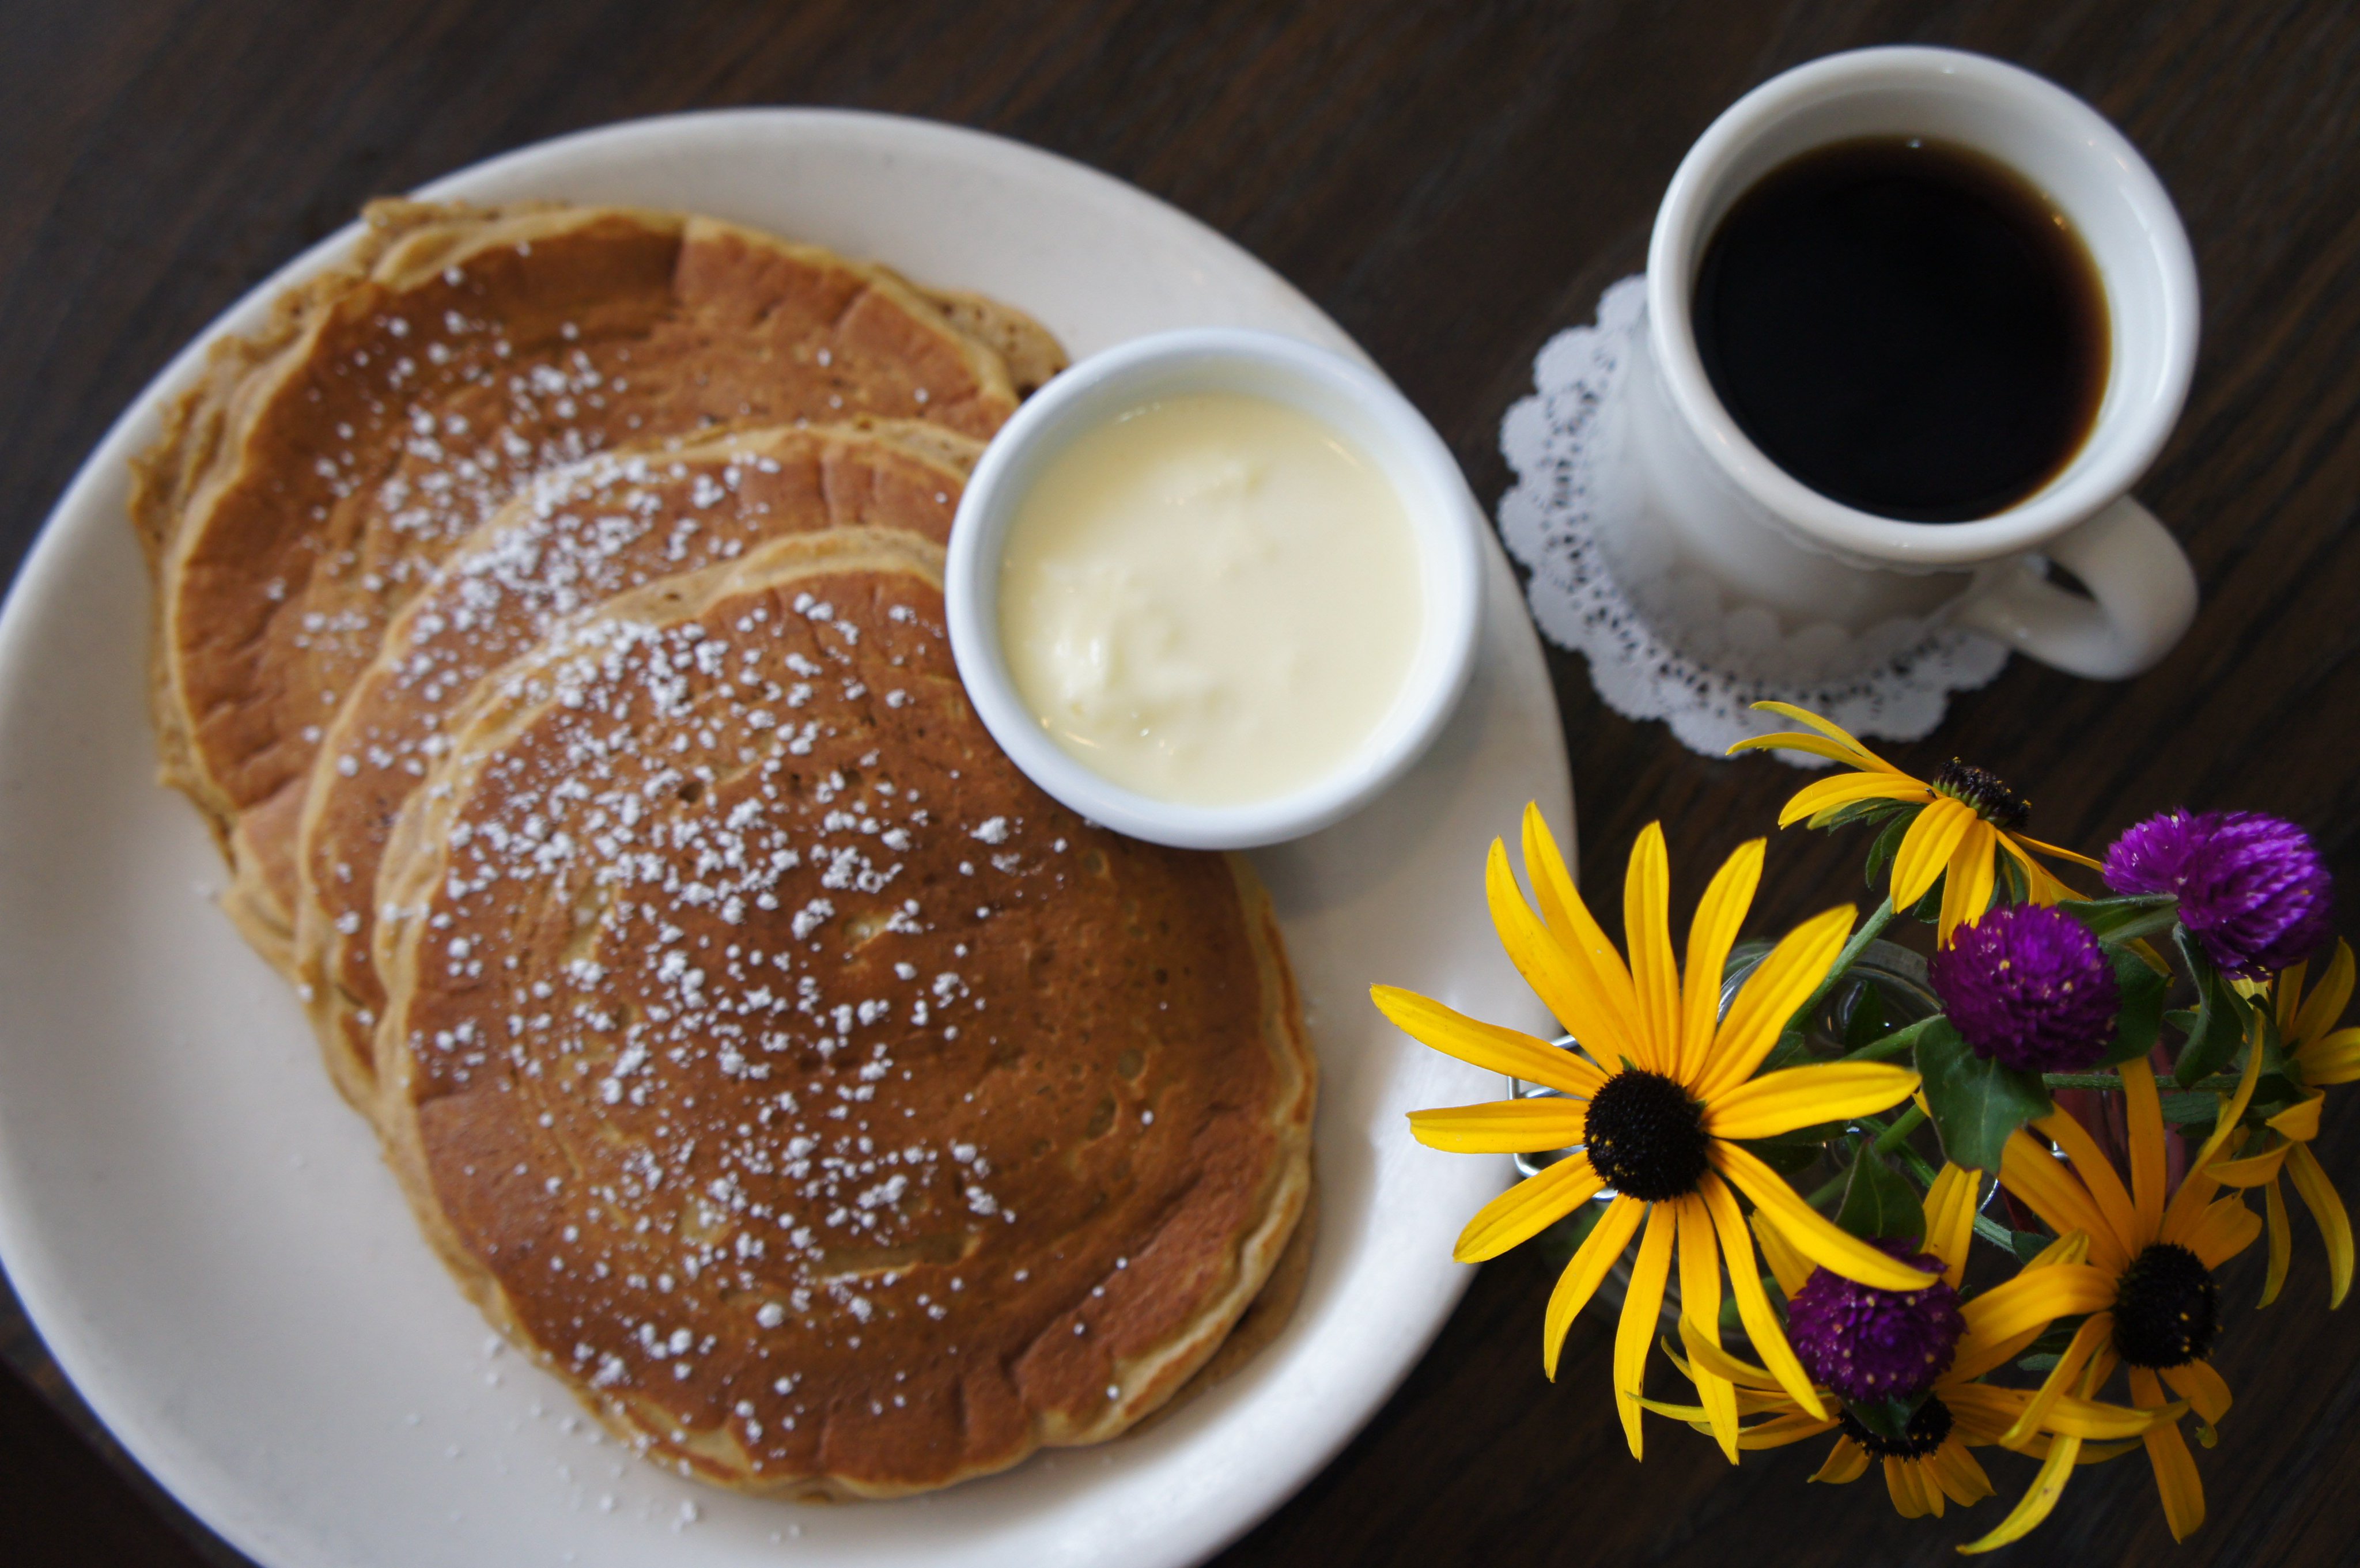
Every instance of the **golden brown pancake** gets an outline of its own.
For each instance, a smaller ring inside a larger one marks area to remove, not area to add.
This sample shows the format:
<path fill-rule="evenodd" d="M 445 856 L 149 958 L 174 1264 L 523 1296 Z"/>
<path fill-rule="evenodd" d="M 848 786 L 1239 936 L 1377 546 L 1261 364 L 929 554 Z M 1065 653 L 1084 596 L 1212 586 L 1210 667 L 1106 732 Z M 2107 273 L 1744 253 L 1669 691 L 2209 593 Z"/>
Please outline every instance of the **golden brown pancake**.
<path fill-rule="evenodd" d="M 699 570 L 774 537 L 833 528 L 894 527 L 943 543 L 978 443 L 923 422 L 880 421 L 871 426 L 763 427 L 666 445 L 625 447 L 538 477 L 453 553 L 389 625 L 376 661 L 357 678 L 321 749 L 300 822 L 295 960 L 334 1081 L 355 1106 L 374 1101 L 370 1040 L 385 996 L 371 959 L 378 860 L 400 807 L 448 742 L 442 723 L 485 674 L 530 649 L 557 620 L 661 577 Z"/>
<path fill-rule="evenodd" d="M 1240 859 L 1153 847 L 1089 825 L 1037 791 L 1001 756 L 965 702 L 943 631 L 939 550 L 913 536 L 865 528 L 789 538 L 618 598 L 481 683 L 386 851 L 376 956 L 389 994 L 377 1040 L 381 1127 L 424 1226 L 484 1311 L 655 1459 L 727 1486 L 803 1497 L 892 1497 L 1007 1467 L 1037 1447 L 1107 1439 L 1165 1401 L 1207 1360 L 1273 1268 L 1306 1202 L 1314 1072 L 1272 911 Z"/>
<path fill-rule="evenodd" d="M 287 963 L 294 891 L 293 845 L 306 776 L 326 725 L 377 648 L 380 631 L 447 552 L 538 473 L 620 444 L 740 420 L 923 419 L 973 438 L 989 435 L 1013 408 L 1018 393 L 1000 354 L 952 324 L 968 319 L 1036 355 L 1046 335 L 1009 309 L 923 296 L 884 269 L 699 217 L 549 205 L 476 209 L 396 201 L 375 204 L 352 264 L 289 293 L 262 333 L 219 345 L 200 384 L 168 415 L 164 438 L 136 464 L 133 517 L 160 578 L 155 687 L 166 777 L 195 798 L 233 856 L 232 913 L 274 962 Z"/>

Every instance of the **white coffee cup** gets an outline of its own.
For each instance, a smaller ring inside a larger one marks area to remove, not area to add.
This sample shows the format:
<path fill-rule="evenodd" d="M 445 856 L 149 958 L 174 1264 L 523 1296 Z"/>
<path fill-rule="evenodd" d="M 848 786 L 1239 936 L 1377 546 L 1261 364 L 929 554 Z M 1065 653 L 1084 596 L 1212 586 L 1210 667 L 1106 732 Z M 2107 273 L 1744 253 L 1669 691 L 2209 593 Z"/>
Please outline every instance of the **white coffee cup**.
<path fill-rule="evenodd" d="M 2198 334 L 2198 289 L 2187 236 L 2159 181 L 2131 145 L 2090 106 L 2042 78 L 1984 56 L 1900 46 L 1832 55 L 1786 72 L 1747 93 L 1716 120 L 1680 163 L 1655 218 L 1646 272 L 1647 332 L 1630 368 L 1627 438 L 1639 495 L 1604 532 L 1616 575 L 1703 577 L 1721 591 L 1708 615 L 1768 611 L 1786 637 L 1817 648 L 1825 676 L 1873 662 L 1945 624 L 1976 627 L 2049 664 L 2087 678 L 2125 679 L 2158 662 L 2188 628 L 2198 602 L 2188 557 L 2156 517 L 2127 494 L 2169 437 L 2190 386 Z M 1961 523 L 1924 524 L 1880 517 L 1818 494 L 1779 468 L 1738 426 L 1714 392 L 1699 352 L 1689 308 L 1697 270 L 1720 219 L 1765 174 L 1800 154 L 1836 141 L 1904 134 L 1961 144 L 2008 165 L 2042 191 L 2080 232 L 2103 281 L 2112 330 L 2107 383 L 2087 438 L 2064 468 L 2035 494 L 1993 516 Z M 2035 557 L 2055 561 L 2089 587 L 2089 599 L 2053 585 Z M 1625 583 L 1643 607 L 1681 600 L 1697 615 L 1697 593 L 1649 595 L 1644 583 Z"/>

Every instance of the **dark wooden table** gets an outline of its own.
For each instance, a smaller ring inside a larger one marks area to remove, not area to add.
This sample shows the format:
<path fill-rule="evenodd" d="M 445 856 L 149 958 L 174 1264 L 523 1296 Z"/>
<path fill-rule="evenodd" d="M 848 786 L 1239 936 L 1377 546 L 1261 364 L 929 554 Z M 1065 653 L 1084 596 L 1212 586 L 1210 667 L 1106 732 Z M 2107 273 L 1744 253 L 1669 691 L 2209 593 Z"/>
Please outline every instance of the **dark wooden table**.
<path fill-rule="evenodd" d="M 1111 171 L 1213 223 L 1290 277 L 1367 346 L 1441 429 L 1487 502 L 1507 486 L 1496 429 L 1549 334 L 1588 319 L 1601 288 L 1640 266 L 1655 201 L 1684 148 L 1729 100 L 1796 61 L 1867 42 L 1939 41 L 2019 60 L 2092 100 L 2146 151 L 2183 211 L 2202 270 L 2207 327 L 2189 411 L 2141 493 L 2188 542 L 2205 590 L 2196 629 L 2162 668 L 2126 686 L 2089 685 L 2019 660 L 1901 760 L 1977 759 L 2029 790 L 2045 836 L 2093 847 L 2139 815 L 2173 804 L 2267 808 L 2309 824 L 2360 909 L 2360 8 L 2284 0 L 1569 1 L 1560 4 L 948 4 L 421 0 L 300 5 L 256 0 L 13 0 L 0 10 L 0 567 L 11 571 L 72 471 L 126 400 L 213 314 L 362 202 L 519 144 L 611 120 L 705 104 L 829 103 L 938 117 L 1033 142 Z M 1723 1464 L 1710 1444 L 1658 1423 L 1644 1467 L 1630 1461 L 1610 1408 L 1606 1317 L 1578 1324 L 1557 1385 L 1538 1375 L 1544 1263 L 1517 1254 L 1485 1267 L 1427 1358 L 1339 1459 L 1221 1560 L 1226 1563 L 1938 1563 L 2007 1505 L 1936 1524 L 1897 1520 L 1873 1479 L 1846 1489 L 1806 1486 L 1820 1444 Z M 2219 1447 L 2199 1458 L 2212 1519 L 2174 1562 L 2330 1564 L 2360 1552 L 2360 1364 L 2351 1315 L 2328 1315 L 2316 1241 L 2305 1232 L 2288 1299 L 2256 1317 L 2253 1258 L 2233 1268 L 2222 1367 L 2238 1398 Z M 99 1431 L 0 1292 L 0 1558 L 19 1565 L 242 1563 L 161 1495 Z M 1731 845 L 1764 829 L 1796 776 L 1772 764 L 1710 761 L 1602 709 L 1578 658 L 1551 656 L 1580 802 L 1584 881 L 1611 890 L 1635 831 L 1660 816 L 1675 843 L 1682 908 Z M 2081 1472 L 2054 1519 L 2010 1561 L 2161 1562 L 2170 1546 L 2143 1462 Z M 1788 836 L 1777 842 L 1759 921 L 1785 922 L 1852 886 L 1859 845 Z M 2360 1092 L 2332 1100 L 2325 1160 L 2360 1199 Z M 2001 1454 L 1994 1477 L 2012 1497 L 2031 1467 Z"/>

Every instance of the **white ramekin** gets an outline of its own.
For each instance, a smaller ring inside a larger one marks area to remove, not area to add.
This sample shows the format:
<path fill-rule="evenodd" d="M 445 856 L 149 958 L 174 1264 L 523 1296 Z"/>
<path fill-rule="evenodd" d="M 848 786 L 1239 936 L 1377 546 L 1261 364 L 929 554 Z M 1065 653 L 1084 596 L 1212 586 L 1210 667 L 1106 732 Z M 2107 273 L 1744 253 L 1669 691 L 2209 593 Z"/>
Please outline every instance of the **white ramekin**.
<path fill-rule="evenodd" d="M 1477 645 L 1480 596 L 1480 509 L 1448 448 L 1417 409 L 1378 373 L 1337 354 L 1281 335 L 1235 329 L 1188 329 L 1143 337 L 1092 357 L 1061 374 L 1025 403 L 991 441 L 965 490 L 949 541 L 946 577 L 948 629 L 958 670 L 978 716 L 1012 761 L 1049 794 L 1093 822 L 1142 839 L 1186 848 L 1240 849 L 1300 837 L 1340 820 L 1371 800 L 1410 768 L 1444 726 L 1465 687 Z M 1022 497 L 1049 462 L 1079 434 L 1156 398 L 1216 392 L 1248 394 L 1295 408 L 1334 428 L 1379 464 L 1399 495 L 1415 537 L 1425 615 L 1409 673 L 1390 711 L 1360 747 L 1314 783 L 1276 798 L 1242 804 L 1195 806 L 1163 801 L 1112 783 L 1059 746 L 1016 690 L 999 638 L 1002 549 Z"/>

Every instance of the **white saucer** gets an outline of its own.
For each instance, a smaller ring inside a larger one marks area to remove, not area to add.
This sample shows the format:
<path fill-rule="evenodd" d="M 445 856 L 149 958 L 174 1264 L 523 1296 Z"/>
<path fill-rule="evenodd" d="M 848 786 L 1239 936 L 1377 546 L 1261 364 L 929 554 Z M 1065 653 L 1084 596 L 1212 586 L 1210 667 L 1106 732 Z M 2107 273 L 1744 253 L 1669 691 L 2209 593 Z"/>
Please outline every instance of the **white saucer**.
<path fill-rule="evenodd" d="M 1312 1279 L 1290 1328 L 1240 1375 L 1134 1440 L 1044 1455 L 1006 1475 L 909 1502 L 816 1508 L 738 1497 L 659 1473 L 597 1432 L 558 1384 L 497 1344 L 421 1242 L 365 1126 L 335 1098 L 294 999 L 210 904 L 224 873 L 193 810 L 158 787 L 145 695 L 148 585 L 125 512 L 127 468 L 214 334 L 257 326 L 271 296 L 347 245 L 349 231 L 308 253 L 234 308 L 139 397 L 83 467 L 22 569 L 0 624 L 0 1261 L 60 1364 L 130 1452 L 210 1526 L 268 1568 L 411 1564 L 832 1563 L 1157 1568 L 1197 1561 L 1250 1527 L 1332 1458 L 1424 1351 L 1468 1279 L 1448 1254 L 1461 1223 L 1507 1176 L 1506 1163 L 1437 1154 L 1411 1143 L 1403 1111 L 1496 1095 L 1498 1081 L 1415 1045 L 1382 1023 L 1365 998 L 1369 982 L 1404 983 L 1499 1022 L 1546 1027 L 1491 937 L 1480 891 L 1483 848 L 1532 798 L 1566 833 L 1572 802 L 1556 702 L 1505 558 L 1487 534 L 1484 638 L 1466 702 L 1426 759 L 1377 805 L 1328 832 L 1257 857 L 1278 901 L 1324 1069 L 1317 1143 L 1322 1215 Z M 1242 250 L 1133 188 L 1035 149 L 928 123 L 835 112 L 750 110 L 642 121 L 548 142 L 445 179 L 421 194 L 484 200 L 544 197 L 700 210 L 883 261 L 924 282 L 987 291 L 1036 313 L 1076 356 L 1154 330 L 1216 323 L 1259 327 L 1359 354 L 1328 318 Z"/>

